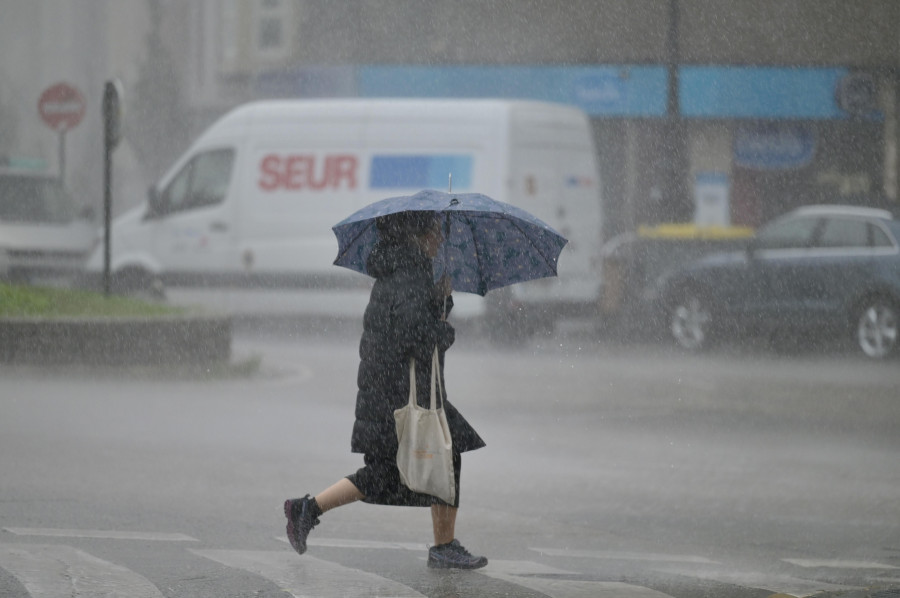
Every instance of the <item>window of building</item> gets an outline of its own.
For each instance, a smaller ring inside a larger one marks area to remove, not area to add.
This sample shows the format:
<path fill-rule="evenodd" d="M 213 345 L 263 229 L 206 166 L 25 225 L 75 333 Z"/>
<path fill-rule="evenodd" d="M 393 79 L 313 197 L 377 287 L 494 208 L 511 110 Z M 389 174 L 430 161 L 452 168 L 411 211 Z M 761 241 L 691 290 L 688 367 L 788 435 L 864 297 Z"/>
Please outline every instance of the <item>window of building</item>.
<path fill-rule="evenodd" d="M 240 15 L 239 7 L 237 0 L 223 0 L 221 7 L 221 19 L 220 56 L 222 68 L 228 72 L 238 67 L 239 61 Z"/>
<path fill-rule="evenodd" d="M 277 59 L 289 56 L 290 50 L 289 27 L 291 20 L 291 0 L 257 0 L 255 29 L 256 50 L 260 57 L 267 59 Z"/>

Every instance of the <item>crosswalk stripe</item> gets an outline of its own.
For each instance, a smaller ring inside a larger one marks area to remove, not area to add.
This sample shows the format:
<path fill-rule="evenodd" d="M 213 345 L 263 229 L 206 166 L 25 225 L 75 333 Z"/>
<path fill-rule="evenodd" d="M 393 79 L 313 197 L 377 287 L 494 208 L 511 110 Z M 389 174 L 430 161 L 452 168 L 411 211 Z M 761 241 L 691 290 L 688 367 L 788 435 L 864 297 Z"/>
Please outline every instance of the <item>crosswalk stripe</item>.
<path fill-rule="evenodd" d="M 311 547 L 315 546 L 339 548 L 393 549 L 423 552 L 427 552 L 429 545 L 422 543 L 378 541 L 350 539 L 334 538 L 317 538 L 314 540 L 310 539 L 307 545 Z M 283 535 L 275 538 L 284 543 L 288 543 L 288 541 Z"/>
<path fill-rule="evenodd" d="M 828 568 L 851 569 L 880 569 L 895 570 L 900 569 L 900 567 L 885 564 L 876 562 L 866 561 L 841 560 L 837 559 L 832 560 L 792 559 L 781 559 L 785 562 L 798 566 L 806 568 Z"/>
<path fill-rule="evenodd" d="M 631 560 L 657 563 L 651 566 L 654 571 L 723 583 L 764 589 L 799 597 L 808 596 L 824 591 L 836 591 L 853 589 L 855 587 L 808 580 L 785 575 L 776 575 L 751 572 L 737 572 L 731 569 L 722 569 L 720 563 L 704 557 L 689 555 L 580 550 L 574 549 L 530 548 L 542 555 L 589 558 L 604 560 Z M 791 558 L 784 561 L 792 562 Z"/>
<path fill-rule="evenodd" d="M 717 562 L 704 557 L 689 555 L 679 555 L 652 553 L 643 553 L 570 549 L 541 548 L 533 547 L 529 549 L 543 555 L 588 558 L 607 560 L 617 560 L 667 562 L 678 562 L 704 564 L 718 564 Z"/>
<path fill-rule="evenodd" d="M 158 589 L 146 578 L 124 567 L 98 558 L 77 549 L 63 545 L 0 545 L 0 566 L 11 573 L 33 597 L 76 596 L 80 598 L 164 598 Z"/>
<path fill-rule="evenodd" d="M 736 571 L 731 569 L 709 568 L 695 567 L 697 568 L 680 567 L 672 565 L 664 565 L 653 569 L 660 573 L 689 577 L 745 587 L 764 589 L 777 594 L 785 594 L 801 598 L 818 594 L 824 591 L 846 591 L 859 589 L 855 587 L 793 577 L 788 575 L 743 571 Z"/>
<path fill-rule="evenodd" d="M 572 572 L 559 569 L 528 561 L 515 561 L 491 560 L 486 568 L 478 571 L 483 574 L 502 581 L 521 586 L 543 593 L 552 598 L 671 598 L 671 596 L 645 587 L 619 582 L 608 582 L 564 579 L 541 577 L 541 575 L 554 575 L 571 574 Z"/>
<path fill-rule="evenodd" d="M 162 594 L 148 579 L 126 568 L 66 545 L 0 544 L 0 567 L 10 572 L 33 597 L 72 595 L 81 598 L 162 598 Z M 373 595 L 398 598 L 426 598 L 413 588 L 375 574 L 306 555 L 300 560 L 290 551 L 195 550 L 191 553 L 227 566 L 243 570 L 268 579 L 296 598 L 360 598 Z M 826 591 L 852 591 L 858 587 L 776 574 L 733 570 L 707 558 L 689 555 L 530 548 L 541 555 L 652 562 L 654 572 L 766 590 L 783 595 L 807 597 Z M 578 573 L 530 561 L 492 559 L 479 573 L 494 579 L 540 592 L 552 598 L 670 598 L 667 594 L 645 587 L 626 583 L 577 579 Z M 198 541 L 183 534 L 42 528 L 2 528 L 7 532 L 24 536 L 184 541 Z M 334 538 L 317 538 L 311 545 L 336 548 L 401 550 L 427 552 L 426 544 L 408 542 L 392 542 Z M 897 566 L 871 561 L 784 558 L 782 562 L 805 568 L 900 570 Z"/>
<path fill-rule="evenodd" d="M 146 532 L 99 530 L 40 528 L 3 528 L 3 530 L 20 536 L 35 536 L 69 538 L 87 538 L 132 540 L 190 542 L 200 541 L 184 534 L 176 533 Z"/>
<path fill-rule="evenodd" d="M 289 551 L 257 551 L 203 550 L 191 549 L 192 553 L 230 567 L 242 569 L 268 579 L 296 598 L 360 598 L 374 596 L 397 598 L 426 598 L 424 595 L 407 586 L 380 576 L 306 555 L 301 558 Z"/>

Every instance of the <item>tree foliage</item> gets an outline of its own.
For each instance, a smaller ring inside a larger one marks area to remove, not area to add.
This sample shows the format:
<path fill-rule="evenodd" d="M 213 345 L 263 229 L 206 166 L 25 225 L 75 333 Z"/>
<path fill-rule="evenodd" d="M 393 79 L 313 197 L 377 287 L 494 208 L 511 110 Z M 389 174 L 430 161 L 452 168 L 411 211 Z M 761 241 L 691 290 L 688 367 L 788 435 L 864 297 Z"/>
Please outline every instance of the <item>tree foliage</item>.
<path fill-rule="evenodd" d="M 145 169 L 147 175 L 154 179 L 171 163 L 172 156 L 179 152 L 188 139 L 188 114 L 183 91 L 183 75 L 180 66 L 166 46 L 162 36 L 162 9 L 160 0 L 147 0 L 151 26 L 147 37 L 145 58 L 141 64 L 137 80 L 125 119 L 125 134 L 134 147 Z"/>

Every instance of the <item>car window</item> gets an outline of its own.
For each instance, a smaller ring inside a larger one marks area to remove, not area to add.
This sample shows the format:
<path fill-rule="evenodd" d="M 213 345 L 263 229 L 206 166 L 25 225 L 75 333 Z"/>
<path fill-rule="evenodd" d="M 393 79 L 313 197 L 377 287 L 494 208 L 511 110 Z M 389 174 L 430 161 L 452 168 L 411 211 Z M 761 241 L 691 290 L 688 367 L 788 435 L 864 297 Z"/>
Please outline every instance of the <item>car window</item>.
<path fill-rule="evenodd" d="M 871 233 L 872 245 L 874 247 L 893 247 L 893 243 L 887 233 L 879 226 L 870 223 L 869 228 Z"/>
<path fill-rule="evenodd" d="M 762 228 L 757 235 L 755 244 L 758 249 L 781 249 L 804 248 L 809 247 L 813 234 L 818 223 L 818 218 L 787 218 L 776 221 Z"/>
<path fill-rule="evenodd" d="M 41 177 L 19 176 L 1 176 L 0 181 L 0 220 L 8 222 L 62 224 L 70 222 L 75 218 L 76 210 L 73 202 L 57 179 Z"/>
<path fill-rule="evenodd" d="M 162 201 L 165 211 L 171 212 L 212 205 L 222 202 L 226 195 L 234 161 L 234 151 L 230 149 L 221 149 L 200 154 L 192 159 L 175 177 L 162 194 Z"/>
<path fill-rule="evenodd" d="M 849 218 L 826 218 L 822 230 L 814 246 L 824 248 L 863 248 L 869 246 L 869 238 L 868 223 L 862 220 Z"/>

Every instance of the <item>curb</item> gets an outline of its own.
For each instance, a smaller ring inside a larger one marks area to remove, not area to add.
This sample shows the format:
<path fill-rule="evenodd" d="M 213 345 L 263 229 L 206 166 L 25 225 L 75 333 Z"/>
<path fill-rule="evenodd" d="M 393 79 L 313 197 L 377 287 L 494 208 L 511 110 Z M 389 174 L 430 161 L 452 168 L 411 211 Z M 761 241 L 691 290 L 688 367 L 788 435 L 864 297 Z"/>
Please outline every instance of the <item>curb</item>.
<path fill-rule="evenodd" d="M 120 318 L 84 318 L 56 319 L 22 318 L 0 319 L 0 364 L 54 365 L 62 364 L 127 366 L 148 365 L 205 364 L 228 361 L 231 355 L 232 321 L 230 316 L 174 316 L 138 319 Z"/>

